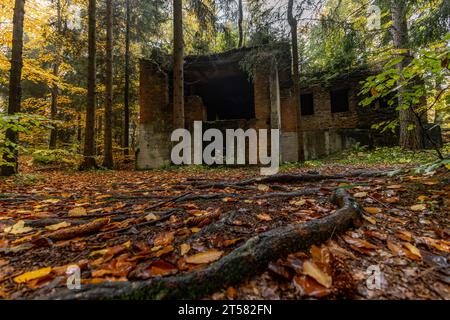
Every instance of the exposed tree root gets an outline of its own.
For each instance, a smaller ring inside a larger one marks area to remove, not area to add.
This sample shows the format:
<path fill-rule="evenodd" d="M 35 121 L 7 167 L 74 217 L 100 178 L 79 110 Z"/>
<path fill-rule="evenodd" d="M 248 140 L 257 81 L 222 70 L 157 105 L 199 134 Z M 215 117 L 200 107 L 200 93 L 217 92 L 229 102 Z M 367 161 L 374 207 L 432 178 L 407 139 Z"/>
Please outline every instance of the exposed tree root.
<path fill-rule="evenodd" d="M 247 186 L 252 184 L 273 183 L 290 183 L 311 182 L 329 180 L 346 179 L 350 177 L 376 177 L 388 175 L 391 172 L 381 171 L 355 170 L 355 171 L 332 175 L 327 175 L 316 173 L 286 174 L 279 174 L 268 176 L 264 176 L 242 180 L 241 181 L 233 182 L 227 181 L 221 182 L 193 181 L 188 181 L 188 183 L 200 189 L 209 188 L 237 187 L 236 188 Z M 274 185 L 270 187 L 276 188 Z"/>
<path fill-rule="evenodd" d="M 223 287 L 237 284 L 263 270 L 267 267 L 268 263 L 291 253 L 307 249 L 312 245 L 325 241 L 333 236 L 361 223 L 361 216 L 362 210 L 358 203 L 343 189 L 337 189 L 333 194 L 332 200 L 340 207 L 335 213 L 329 216 L 302 224 L 293 224 L 266 232 L 249 239 L 246 243 L 218 261 L 205 268 L 182 275 L 159 278 L 140 282 L 104 283 L 93 285 L 84 285 L 80 291 L 64 289 L 54 289 L 52 293 L 39 298 L 49 299 L 195 299 L 212 293 Z"/>

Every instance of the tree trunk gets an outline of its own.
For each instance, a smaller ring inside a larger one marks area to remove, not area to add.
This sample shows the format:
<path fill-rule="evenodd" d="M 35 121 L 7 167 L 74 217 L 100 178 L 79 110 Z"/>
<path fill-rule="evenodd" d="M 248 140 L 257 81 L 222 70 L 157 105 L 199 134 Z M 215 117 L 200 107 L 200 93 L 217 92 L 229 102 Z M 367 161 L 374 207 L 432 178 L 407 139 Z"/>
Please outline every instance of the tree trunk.
<path fill-rule="evenodd" d="M 129 154 L 129 125 L 130 117 L 129 102 L 130 80 L 130 31 L 131 19 L 130 4 L 130 0 L 126 0 L 126 28 L 125 51 L 125 77 L 124 100 L 124 122 L 123 143 L 124 153 L 127 157 Z"/>
<path fill-rule="evenodd" d="M 113 168 L 112 139 L 112 115 L 113 93 L 113 33 L 113 13 L 112 0 L 106 0 L 106 26 L 107 30 L 106 45 L 106 81 L 105 85 L 106 89 L 105 106 L 104 145 L 104 151 L 103 166 L 109 169 Z"/>
<path fill-rule="evenodd" d="M 298 154 L 299 160 L 303 160 L 304 157 L 303 152 L 303 138 L 301 130 L 301 123 L 300 100 L 300 80 L 299 61 L 298 38 L 298 24 L 296 19 L 293 13 L 294 0 L 289 0 L 288 5 L 288 22 L 290 26 L 291 32 L 292 54 L 292 67 L 294 91 L 295 111 L 295 115 L 294 115 L 297 119 L 298 146 Z"/>
<path fill-rule="evenodd" d="M 9 91 L 8 115 L 13 115 L 20 112 L 21 104 L 21 81 L 23 61 L 22 55 L 23 47 L 23 36 L 25 7 L 25 0 L 16 0 L 15 3 L 13 19 L 12 55 L 10 72 Z M 2 176 L 10 176 L 18 172 L 18 152 L 16 146 L 7 146 L 8 151 L 4 156 L 4 161 L 14 164 L 11 166 L 3 165 L 1 169 Z M 18 132 L 8 129 L 5 134 L 5 140 L 15 144 L 18 144 Z"/>
<path fill-rule="evenodd" d="M 183 68 L 184 62 L 184 54 L 183 31 L 183 23 L 182 0 L 173 0 L 174 19 L 173 23 L 174 27 L 174 52 L 173 81 L 173 121 L 174 129 L 185 128 L 184 109 L 184 72 Z"/>
<path fill-rule="evenodd" d="M 407 0 L 391 0 L 391 10 L 393 22 L 392 32 L 394 41 L 394 47 L 399 50 L 403 50 L 400 54 L 406 58 L 398 64 L 399 73 L 402 73 L 403 68 L 409 64 L 411 60 L 409 49 L 407 18 Z M 414 150 L 423 148 L 422 131 L 417 118 L 414 113 L 415 106 L 410 106 L 405 110 L 399 110 L 400 136 L 400 146 L 407 149 Z M 404 103 L 404 98 L 406 90 L 408 89 L 403 86 L 398 89 L 398 102 L 401 107 Z M 402 79 L 398 80 L 401 84 Z"/>
<path fill-rule="evenodd" d="M 86 113 L 85 133 L 84 154 L 84 160 L 80 168 L 83 169 L 90 169 L 98 167 L 95 160 L 95 121 L 96 99 L 96 0 L 89 0 L 89 15 L 88 46 L 89 46 L 88 50 L 89 54 L 88 61 L 88 87 Z"/>
<path fill-rule="evenodd" d="M 51 90 L 51 120 L 56 120 L 57 116 L 57 107 L 59 91 L 57 84 L 54 84 Z M 60 58 L 60 42 L 58 38 L 55 43 L 55 60 L 53 68 L 53 75 L 57 78 L 59 74 Z M 56 0 L 57 19 L 56 24 L 56 30 L 57 36 L 61 36 L 62 22 L 61 4 L 60 0 Z M 53 127 L 50 132 L 49 143 L 49 149 L 56 149 L 57 139 L 57 128 L 55 123 L 52 124 Z"/>
<path fill-rule="evenodd" d="M 238 46 L 239 48 L 243 47 L 243 9 L 243 5 L 242 0 L 239 0 L 238 3 L 238 21 L 239 37 L 239 41 Z"/>

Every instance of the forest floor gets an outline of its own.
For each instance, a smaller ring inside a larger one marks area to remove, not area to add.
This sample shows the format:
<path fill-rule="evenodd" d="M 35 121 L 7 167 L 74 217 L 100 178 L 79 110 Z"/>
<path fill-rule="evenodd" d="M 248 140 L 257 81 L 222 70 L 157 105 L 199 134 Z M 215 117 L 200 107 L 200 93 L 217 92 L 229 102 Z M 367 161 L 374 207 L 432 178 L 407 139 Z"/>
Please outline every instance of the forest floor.
<path fill-rule="evenodd" d="M 10 299 L 44 297 L 65 285 L 68 266 L 77 265 L 81 270 L 81 286 L 111 282 L 143 281 L 157 277 L 170 277 L 202 269 L 226 256 L 256 235 L 291 224 L 300 224 L 331 215 L 339 208 L 329 200 L 331 194 L 338 186 L 350 193 L 364 209 L 364 223 L 341 234 L 335 234 L 327 241 L 302 252 L 293 253 L 269 264 L 266 269 L 235 286 L 226 286 L 202 298 L 220 299 L 450 299 L 450 270 L 449 266 L 450 240 L 450 173 L 445 167 L 426 173 L 413 173 L 413 163 L 358 163 L 329 161 L 305 166 L 284 166 L 283 173 L 309 176 L 320 175 L 324 178 L 301 182 L 270 182 L 238 184 L 246 179 L 259 176 L 256 168 L 184 168 L 139 172 L 125 167 L 117 171 L 98 171 L 86 172 L 24 165 L 22 175 L 0 180 L 0 298 Z M 398 170 L 393 176 L 363 176 L 356 172 L 384 172 Z M 367 284 L 374 270 L 379 272 L 375 288 Z M 301 196 L 290 196 L 285 193 L 312 190 Z"/>

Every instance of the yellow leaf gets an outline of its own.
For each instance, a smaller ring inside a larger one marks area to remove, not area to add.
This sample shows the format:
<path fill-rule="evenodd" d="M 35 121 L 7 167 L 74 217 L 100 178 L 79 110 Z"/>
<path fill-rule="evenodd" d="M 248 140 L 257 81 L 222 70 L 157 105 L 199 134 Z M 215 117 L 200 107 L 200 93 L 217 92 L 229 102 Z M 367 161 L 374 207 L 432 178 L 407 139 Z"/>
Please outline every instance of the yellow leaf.
<path fill-rule="evenodd" d="M 411 253 L 420 258 L 422 258 L 421 255 L 420 250 L 416 247 L 413 245 L 409 243 L 404 243 L 404 245 Z"/>
<path fill-rule="evenodd" d="M 209 263 L 213 262 L 217 260 L 222 256 L 223 252 L 222 251 L 214 250 L 215 249 L 200 253 L 187 257 L 186 258 L 186 262 L 192 264 L 202 264 Z"/>
<path fill-rule="evenodd" d="M 258 190 L 261 191 L 265 192 L 270 190 L 270 187 L 266 186 L 268 185 L 259 184 L 257 187 Z"/>
<path fill-rule="evenodd" d="M 71 226 L 71 224 L 67 222 L 60 222 L 62 223 L 55 224 L 48 226 L 44 227 L 47 229 L 51 231 L 54 231 Z"/>
<path fill-rule="evenodd" d="M 316 280 L 317 282 L 327 288 L 330 288 L 332 284 L 332 278 L 327 274 L 320 269 L 318 268 L 316 264 L 310 261 L 305 261 L 303 265 L 303 272 L 304 274 L 309 276 Z"/>
<path fill-rule="evenodd" d="M 418 205 L 414 205 L 409 208 L 413 211 L 424 211 L 426 208 L 427 207 L 423 204 L 416 204 Z"/>
<path fill-rule="evenodd" d="M 289 202 L 291 205 L 302 206 L 306 204 L 306 200 L 302 199 L 303 200 L 296 201 L 294 200 Z"/>
<path fill-rule="evenodd" d="M 152 221 L 159 220 L 159 219 L 155 214 L 151 213 L 147 215 L 146 214 L 145 219 L 148 221 Z"/>
<path fill-rule="evenodd" d="M 263 213 L 258 215 L 257 214 L 258 219 L 262 220 L 263 221 L 270 221 L 273 219 L 270 217 L 271 216 L 265 213 Z"/>
<path fill-rule="evenodd" d="M 15 234 L 13 235 L 21 234 L 29 232 L 33 230 L 31 227 L 25 227 L 25 221 L 21 220 L 11 227 L 8 227 L 4 229 L 4 232 L 6 233 Z"/>
<path fill-rule="evenodd" d="M 60 202 L 60 199 L 46 199 L 48 200 L 44 200 L 41 202 L 54 204 Z"/>
<path fill-rule="evenodd" d="M 196 233 L 200 231 L 202 229 L 198 227 L 193 227 L 190 229 L 192 233 Z"/>
<path fill-rule="evenodd" d="M 427 196 L 423 195 L 419 196 L 417 198 L 418 201 L 425 201 L 429 198 Z"/>
<path fill-rule="evenodd" d="M 191 247 L 189 244 L 183 243 L 182 245 L 181 243 L 180 252 L 183 257 L 185 255 L 190 251 Z"/>
<path fill-rule="evenodd" d="M 364 210 L 368 213 L 373 214 L 377 214 L 382 212 L 383 211 L 379 208 L 375 207 L 364 207 Z"/>
<path fill-rule="evenodd" d="M 376 224 L 376 219 L 372 218 L 374 217 L 368 217 L 370 216 L 363 215 L 363 218 L 367 221 L 372 224 Z"/>
<path fill-rule="evenodd" d="M 367 196 L 367 192 L 359 192 L 352 195 L 356 198 L 363 198 Z"/>
<path fill-rule="evenodd" d="M 386 187 L 389 189 L 400 189 L 404 186 L 400 185 L 391 185 Z"/>
<path fill-rule="evenodd" d="M 71 210 L 70 209 L 68 216 L 71 217 L 86 216 L 87 214 L 87 212 L 85 208 L 81 207 L 77 207 Z"/>
<path fill-rule="evenodd" d="M 42 278 L 48 275 L 49 275 L 52 270 L 51 266 L 46 268 L 44 268 L 25 273 L 14 278 L 15 283 L 23 283 L 27 282 L 31 280 Z"/>
<path fill-rule="evenodd" d="M 90 253 L 89 256 L 101 255 L 105 255 L 109 250 L 108 248 L 105 249 L 97 250 Z"/>

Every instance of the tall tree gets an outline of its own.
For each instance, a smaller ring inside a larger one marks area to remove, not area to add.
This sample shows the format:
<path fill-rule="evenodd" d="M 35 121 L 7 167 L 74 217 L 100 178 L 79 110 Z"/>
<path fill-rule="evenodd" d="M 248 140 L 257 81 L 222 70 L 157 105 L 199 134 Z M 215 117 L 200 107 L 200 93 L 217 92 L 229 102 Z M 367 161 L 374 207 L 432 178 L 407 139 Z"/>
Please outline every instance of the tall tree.
<path fill-rule="evenodd" d="M 103 166 L 109 169 L 113 168 L 112 138 L 112 115 L 113 93 L 113 23 L 113 9 L 112 0 L 106 0 L 106 27 L 107 31 L 106 42 L 106 81 L 105 85 L 106 89 L 105 106 L 105 113 L 104 120 L 105 118 L 104 133 L 104 151 Z"/>
<path fill-rule="evenodd" d="M 130 91 L 130 35 L 131 19 L 131 15 L 130 0 L 126 0 L 126 23 L 125 46 L 125 76 L 124 99 L 124 114 L 123 143 L 124 153 L 126 156 L 129 155 L 129 133 L 130 111 L 129 103 L 130 99 L 129 95 Z"/>
<path fill-rule="evenodd" d="M 290 28 L 291 37 L 292 55 L 292 66 L 294 95 L 294 99 L 296 108 L 295 109 L 297 121 L 298 143 L 298 149 L 299 159 L 302 160 L 303 159 L 302 144 L 303 139 L 300 128 L 301 123 L 300 100 L 300 80 L 299 59 L 298 36 L 298 23 L 296 18 L 294 14 L 294 0 L 288 0 L 288 10 L 287 15 L 288 21 Z"/>
<path fill-rule="evenodd" d="M 243 29 L 243 2 L 242 0 L 238 0 L 238 20 L 239 38 L 238 46 L 240 49 L 243 45 L 243 36 L 244 38 Z"/>
<path fill-rule="evenodd" d="M 8 114 L 13 115 L 21 111 L 21 81 L 23 62 L 22 51 L 23 53 L 23 29 L 24 31 L 25 0 L 16 0 L 14 9 L 13 22 L 12 53 L 9 86 Z M 3 166 L 1 172 L 2 176 L 10 176 L 18 172 L 18 152 L 15 145 L 8 145 L 8 150 L 5 154 L 5 158 L 6 162 L 14 164 L 13 166 L 7 165 Z M 6 140 L 13 144 L 18 144 L 18 132 L 8 128 L 5 135 Z"/>
<path fill-rule="evenodd" d="M 401 110 L 399 110 L 400 136 L 400 146 L 408 149 L 415 150 L 423 147 L 422 136 L 422 130 L 418 120 L 414 113 L 414 106 L 403 106 L 405 103 L 405 95 L 408 89 L 400 85 L 398 91 L 398 100 Z M 404 58 L 397 66 L 401 75 L 404 67 L 408 65 L 411 61 L 408 32 L 407 17 L 407 0 L 391 0 L 390 4 L 393 23 L 392 31 L 394 42 L 394 46 Z M 399 84 L 403 82 L 400 78 Z"/>
<path fill-rule="evenodd" d="M 53 75 L 57 78 L 59 74 L 60 60 L 61 60 L 60 51 L 60 41 L 59 36 L 61 35 L 62 23 L 62 13 L 61 0 L 56 0 L 56 12 L 57 16 L 56 25 L 56 30 L 55 53 L 55 59 L 53 67 Z M 57 116 L 57 112 L 58 96 L 59 92 L 58 85 L 54 82 L 51 92 L 51 119 L 56 120 Z M 49 149 L 55 149 L 57 142 L 57 128 L 55 123 L 53 123 L 53 126 L 50 132 L 49 145 Z"/>
<path fill-rule="evenodd" d="M 173 0 L 173 43 L 173 57 L 174 61 L 173 66 L 173 124 L 175 129 L 181 128 L 185 128 L 184 109 L 184 60 L 183 25 L 183 15 L 182 0 Z"/>
<path fill-rule="evenodd" d="M 97 166 L 95 158 L 95 121 L 96 99 L 96 0 L 89 0 L 88 17 L 88 73 L 87 96 L 86 117 L 85 128 L 84 157 L 83 164 L 79 167 L 82 169 L 87 169 L 96 168 Z"/>

